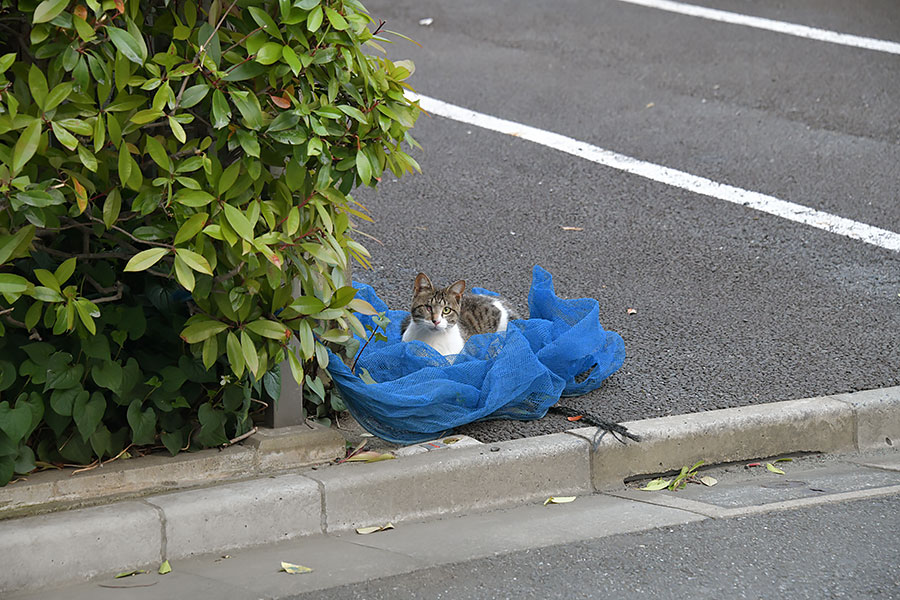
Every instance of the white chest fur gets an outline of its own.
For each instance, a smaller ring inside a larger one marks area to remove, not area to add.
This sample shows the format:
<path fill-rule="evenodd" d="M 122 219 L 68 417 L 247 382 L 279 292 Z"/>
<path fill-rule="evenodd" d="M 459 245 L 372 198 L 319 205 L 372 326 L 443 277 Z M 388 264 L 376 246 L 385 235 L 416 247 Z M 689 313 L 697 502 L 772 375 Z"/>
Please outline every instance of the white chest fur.
<path fill-rule="evenodd" d="M 459 329 L 456 325 L 442 329 L 437 329 L 427 324 L 413 321 L 408 326 L 402 337 L 402 341 L 407 342 L 417 340 L 429 345 L 440 353 L 445 356 L 459 354 L 463 349 L 465 342 Z"/>

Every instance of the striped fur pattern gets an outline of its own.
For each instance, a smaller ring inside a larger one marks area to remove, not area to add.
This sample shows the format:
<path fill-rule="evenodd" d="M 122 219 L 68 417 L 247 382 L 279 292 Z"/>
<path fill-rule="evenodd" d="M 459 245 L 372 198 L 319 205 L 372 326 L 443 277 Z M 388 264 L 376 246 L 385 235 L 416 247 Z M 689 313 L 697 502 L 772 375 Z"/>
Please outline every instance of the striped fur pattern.
<path fill-rule="evenodd" d="M 510 320 L 518 317 L 505 301 L 497 297 L 465 294 L 466 284 L 464 280 L 457 281 L 446 288 L 435 288 L 425 273 L 419 273 L 415 279 L 411 315 L 403 324 L 403 341 L 418 340 L 431 346 L 446 357 L 461 352 L 466 340 L 474 334 L 504 332 Z"/>

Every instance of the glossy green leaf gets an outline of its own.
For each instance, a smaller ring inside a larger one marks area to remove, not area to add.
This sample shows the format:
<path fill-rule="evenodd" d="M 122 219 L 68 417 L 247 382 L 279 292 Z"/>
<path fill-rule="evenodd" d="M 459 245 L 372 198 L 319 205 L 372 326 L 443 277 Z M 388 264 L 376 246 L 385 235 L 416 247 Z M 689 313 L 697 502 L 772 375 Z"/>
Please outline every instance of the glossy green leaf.
<path fill-rule="evenodd" d="M 69 0 L 43 0 L 35 9 L 32 20 L 33 24 L 45 23 L 50 21 L 57 17 L 69 4 Z"/>
<path fill-rule="evenodd" d="M 161 260 L 164 256 L 171 251 L 167 248 L 156 247 L 140 252 L 132 257 L 125 266 L 124 271 L 143 271 L 151 267 Z"/>
<path fill-rule="evenodd" d="M 307 18 L 307 29 L 312 32 L 317 31 L 321 25 L 323 20 L 324 14 L 321 6 L 316 6 Z"/>
<path fill-rule="evenodd" d="M 51 128 L 57 140 L 64 146 L 70 150 L 74 151 L 78 147 L 79 143 L 77 139 L 64 128 L 55 122 L 51 122 Z"/>
<path fill-rule="evenodd" d="M 183 259 L 182 257 L 176 254 L 174 261 L 174 269 L 177 282 L 185 289 L 190 292 L 193 292 L 196 284 L 196 280 L 192 270 Z"/>
<path fill-rule="evenodd" d="M 13 175 L 17 174 L 31 159 L 37 150 L 40 141 L 41 131 L 41 120 L 34 119 L 25 129 L 19 137 L 13 150 L 11 167 Z"/>
<path fill-rule="evenodd" d="M 282 57 L 291 69 L 295 77 L 299 75 L 303 68 L 303 66 L 295 51 L 289 46 L 282 46 Z"/>
<path fill-rule="evenodd" d="M 229 204 L 224 204 L 223 209 L 227 221 L 238 235 L 245 240 L 249 241 L 253 241 L 253 226 L 247 218 L 244 213 L 237 208 Z"/>
<path fill-rule="evenodd" d="M 172 117 L 170 115 L 167 119 L 171 130 L 173 135 L 177 140 L 183 144 L 187 141 L 187 137 L 186 133 L 184 129 L 179 122 Z"/>
<path fill-rule="evenodd" d="M 0 235 L 0 266 L 11 259 L 21 257 L 26 251 L 34 236 L 36 229 L 34 225 L 29 224 L 17 230 L 14 234 Z"/>
<path fill-rule="evenodd" d="M 0 294 L 19 294 L 25 292 L 32 285 L 23 277 L 15 274 L 5 273 L 0 273 Z"/>
<path fill-rule="evenodd" d="M 204 227 L 208 218 L 208 213 L 199 213 L 194 215 L 184 222 L 177 232 L 174 240 L 174 244 L 177 245 L 194 238 Z"/>
<path fill-rule="evenodd" d="M 232 370 L 236 376 L 240 377 L 244 374 L 245 366 L 240 342 L 233 332 L 228 332 L 226 339 L 226 352 L 229 364 Z"/>
<path fill-rule="evenodd" d="M 251 5 L 248 9 L 251 16 L 257 24 L 264 28 L 267 33 L 278 40 L 282 40 L 282 37 L 279 28 L 273 19 L 266 12 L 259 8 Z"/>
<path fill-rule="evenodd" d="M 80 162 L 90 171 L 96 173 L 99 165 L 95 155 L 83 145 L 79 145 L 77 149 Z"/>
<path fill-rule="evenodd" d="M 202 190 L 181 189 L 174 195 L 174 200 L 179 203 L 194 208 L 205 207 L 214 201 L 215 197 L 208 193 Z"/>
<path fill-rule="evenodd" d="M 129 32 L 112 26 L 107 26 L 105 29 L 110 39 L 118 50 L 130 61 L 143 66 L 144 60 L 142 54 L 142 49 L 139 41 L 134 38 Z"/>
<path fill-rule="evenodd" d="M 225 95 L 218 89 L 213 92 L 212 105 L 212 114 L 213 120 L 212 124 L 215 129 L 220 129 L 228 125 L 231 119 L 231 111 Z"/>
<path fill-rule="evenodd" d="M 283 48 L 282 44 L 275 42 L 267 42 L 257 51 L 255 60 L 260 63 L 266 65 L 270 65 L 280 60 L 283 54 Z"/>
<path fill-rule="evenodd" d="M 239 161 L 235 161 L 226 168 L 224 170 L 218 181 L 217 189 L 220 196 L 224 195 L 232 187 L 236 181 L 240 172 L 241 162 Z"/>
<path fill-rule="evenodd" d="M 177 248 L 175 251 L 177 257 L 181 258 L 191 269 L 209 275 L 214 275 L 207 260 L 201 255 L 185 248 Z"/>
<path fill-rule="evenodd" d="M 332 8 L 326 6 L 325 9 L 326 16 L 334 29 L 340 31 L 347 29 L 348 23 L 342 15 Z"/>
<path fill-rule="evenodd" d="M 181 333 L 181 338 L 188 343 L 198 343 L 206 340 L 227 329 L 229 327 L 224 323 L 210 319 L 204 319 L 187 326 Z"/>
<path fill-rule="evenodd" d="M 256 376 L 259 368 L 259 361 L 255 345 L 246 331 L 241 331 L 240 339 L 242 355 L 245 362 L 248 368 L 253 375 Z"/>
<path fill-rule="evenodd" d="M 365 153 L 360 151 L 356 155 L 356 166 L 360 179 L 364 185 L 369 185 L 373 175 L 371 163 Z"/>
<path fill-rule="evenodd" d="M 261 318 L 247 324 L 247 329 L 263 337 L 279 340 L 285 339 L 290 332 L 283 324 L 263 318 Z"/>

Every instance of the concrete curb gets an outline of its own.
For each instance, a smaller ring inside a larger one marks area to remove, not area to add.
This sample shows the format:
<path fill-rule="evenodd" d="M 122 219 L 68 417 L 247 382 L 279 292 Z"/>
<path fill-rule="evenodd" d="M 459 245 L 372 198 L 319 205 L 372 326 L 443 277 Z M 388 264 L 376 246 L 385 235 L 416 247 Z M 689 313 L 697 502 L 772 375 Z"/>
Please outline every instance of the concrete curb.
<path fill-rule="evenodd" d="M 900 438 L 900 386 L 878 390 L 774 403 L 626 423 L 630 430 L 643 436 L 643 442 L 622 444 L 606 434 L 595 444 L 596 430 L 589 428 L 526 439 L 418 454 L 380 463 L 331 465 L 293 474 L 267 477 L 196 490 L 180 491 L 93 508 L 0 521 L 0 554 L 8 558 L 0 576 L 0 593 L 27 591 L 137 567 L 152 568 L 163 560 L 271 543 L 306 535 L 335 532 L 361 526 L 419 520 L 480 511 L 543 500 L 552 495 L 581 495 L 622 488 L 624 479 L 670 471 L 703 459 L 708 464 L 754 459 L 796 452 L 858 451 L 891 446 Z"/>

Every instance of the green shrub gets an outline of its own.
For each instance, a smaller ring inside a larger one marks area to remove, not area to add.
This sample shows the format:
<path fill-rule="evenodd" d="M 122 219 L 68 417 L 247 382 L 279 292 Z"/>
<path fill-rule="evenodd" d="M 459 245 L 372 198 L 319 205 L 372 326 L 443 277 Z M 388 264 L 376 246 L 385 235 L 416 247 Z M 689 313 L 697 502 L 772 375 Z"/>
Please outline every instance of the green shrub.
<path fill-rule="evenodd" d="M 367 266 L 368 252 L 353 239 L 354 221 L 370 217 L 349 193 L 358 185 L 375 185 L 386 168 L 399 176 L 419 167 L 401 148 L 416 143 L 408 134 L 420 110 L 402 95 L 413 65 L 365 53 L 365 46 L 384 51 L 366 9 L 356 0 L 284 0 L 272 1 L 0 0 L 0 439 L 0 485 L 47 462 L 80 464 L 118 455 L 130 447 L 165 446 L 170 452 L 218 445 L 251 430 L 253 409 L 278 396 L 280 362 L 287 358 L 311 417 L 325 417 L 341 403 L 329 391 L 327 348 L 352 352 L 352 333 L 367 334 L 353 313 L 372 309 L 354 294 L 348 278 L 351 258 Z"/>

